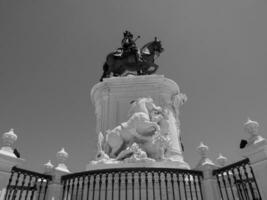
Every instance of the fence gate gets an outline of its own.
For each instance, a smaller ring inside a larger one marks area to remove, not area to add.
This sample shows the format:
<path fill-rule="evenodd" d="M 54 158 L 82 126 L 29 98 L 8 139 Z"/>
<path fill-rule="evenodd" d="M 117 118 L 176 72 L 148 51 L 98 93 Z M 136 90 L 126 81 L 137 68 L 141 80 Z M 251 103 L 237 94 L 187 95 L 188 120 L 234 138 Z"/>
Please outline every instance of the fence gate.
<path fill-rule="evenodd" d="M 52 180 L 52 176 L 38 173 L 15 167 L 13 167 L 11 171 L 11 176 L 10 176 L 5 196 L 5 200 L 45 200 L 47 189 L 50 180 L 51 181 Z"/>
<path fill-rule="evenodd" d="M 62 200 L 204 200 L 202 192 L 202 184 L 203 175 L 201 171 L 164 168 L 119 168 L 113 169 L 107 169 L 93 170 L 62 176 L 61 180 L 63 187 L 63 191 Z"/>
<path fill-rule="evenodd" d="M 248 158 L 238 162 L 222 168 L 213 171 L 213 175 L 216 176 L 220 194 L 222 200 L 262 200 L 256 180 L 254 174 L 252 167 L 250 165 L 249 160 Z"/>

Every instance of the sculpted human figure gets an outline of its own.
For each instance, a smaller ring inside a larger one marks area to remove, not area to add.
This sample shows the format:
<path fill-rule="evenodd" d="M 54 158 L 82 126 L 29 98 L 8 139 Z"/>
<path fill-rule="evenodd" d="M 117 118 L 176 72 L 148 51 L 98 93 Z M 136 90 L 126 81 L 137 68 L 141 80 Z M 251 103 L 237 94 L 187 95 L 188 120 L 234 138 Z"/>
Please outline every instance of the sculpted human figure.
<path fill-rule="evenodd" d="M 112 158 L 116 158 L 120 152 L 124 150 L 129 146 L 135 142 L 140 143 L 144 143 L 151 140 L 151 136 L 160 131 L 160 127 L 157 123 L 150 120 L 149 114 L 152 109 L 156 107 L 154 103 L 152 98 L 140 98 L 133 102 L 130 111 L 131 116 L 128 121 L 122 123 L 116 127 L 112 130 L 108 130 L 106 136 L 106 146 L 105 150 Z"/>
<path fill-rule="evenodd" d="M 123 34 L 123 38 L 121 42 L 122 47 L 117 49 L 116 51 L 111 53 L 107 55 L 106 60 L 103 66 L 103 73 L 100 79 L 100 81 L 111 76 L 111 75 L 116 76 L 126 76 L 130 74 L 137 75 L 148 75 L 152 74 L 156 72 L 159 66 L 154 62 L 164 50 L 162 46 L 161 41 L 156 38 L 152 41 L 147 43 L 139 50 L 136 44 L 136 40 L 141 36 L 137 36 L 134 40 L 132 32 L 126 31 Z"/>

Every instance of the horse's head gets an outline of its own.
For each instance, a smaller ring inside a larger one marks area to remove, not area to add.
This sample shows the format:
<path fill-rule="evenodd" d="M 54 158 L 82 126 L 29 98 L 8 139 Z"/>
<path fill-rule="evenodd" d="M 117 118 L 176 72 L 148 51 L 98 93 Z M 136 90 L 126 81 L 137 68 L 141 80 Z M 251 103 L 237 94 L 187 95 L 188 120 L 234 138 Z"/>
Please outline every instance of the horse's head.
<path fill-rule="evenodd" d="M 138 112 L 142 112 L 146 114 L 150 114 L 149 113 L 152 108 L 154 104 L 153 103 L 153 99 L 150 97 L 142 97 L 144 98 L 139 98 L 135 100 L 130 102 L 131 103 L 131 107 L 128 113 L 129 113 L 129 117 L 130 116 L 135 113 Z"/>
<path fill-rule="evenodd" d="M 159 41 L 157 37 L 156 36 L 154 40 L 151 44 L 151 47 L 152 51 L 159 53 L 159 54 L 163 52 L 164 51 L 164 47 L 163 49 L 160 39 Z"/>
<path fill-rule="evenodd" d="M 146 55 L 151 55 L 158 54 L 158 55 L 164 51 L 164 47 L 163 49 L 160 39 L 159 41 L 157 37 L 154 37 L 156 38 L 152 41 L 144 45 L 141 49 L 141 53 L 145 54 Z"/>

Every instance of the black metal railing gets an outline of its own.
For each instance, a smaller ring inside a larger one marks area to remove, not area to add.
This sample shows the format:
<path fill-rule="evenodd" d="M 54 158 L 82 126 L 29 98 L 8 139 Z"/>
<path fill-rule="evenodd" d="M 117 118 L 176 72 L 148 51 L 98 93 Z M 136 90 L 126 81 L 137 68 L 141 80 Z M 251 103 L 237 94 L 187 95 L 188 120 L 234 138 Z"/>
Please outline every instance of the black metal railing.
<path fill-rule="evenodd" d="M 262 199 L 259 190 L 254 174 L 252 167 L 251 168 L 249 160 L 248 158 L 238 162 L 219 169 L 213 171 L 213 175 L 216 176 L 217 181 L 220 195 L 222 199 L 223 200 L 260 200 Z"/>
<path fill-rule="evenodd" d="M 5 200 L 45 200 L 47 189 L 49 183 L 52 179 L 52 176 L 48 175 L 46 175 L 15 167 L 13 167 L 11 171 L 11 175 L 6 189 Z"/>
<path fill-rule="evenodd" d="M 114 169 L 110 169 L 94 170 L 62 176 L 61 180 L 63 187 L 63 191 L 62 200 L 203 200 L 202 187 L 202 181 L 203 175 L 201 171 L 166 168 L 118 168 Z"/>

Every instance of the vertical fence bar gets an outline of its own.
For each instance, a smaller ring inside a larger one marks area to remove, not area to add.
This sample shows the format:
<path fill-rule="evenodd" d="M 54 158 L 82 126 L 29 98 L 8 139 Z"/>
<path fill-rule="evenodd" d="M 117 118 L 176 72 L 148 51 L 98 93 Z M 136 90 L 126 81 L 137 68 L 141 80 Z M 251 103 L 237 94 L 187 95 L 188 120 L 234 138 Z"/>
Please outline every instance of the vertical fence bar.
<path fill-rule="evenodd" d="M 108 173 L 105 173 L 105 198 L 103 199 L 107 200 L 107 192 L 108 190 L 107 191 L 108 187 L 108 176 L 109 178 Z"/>
<path fill-rule="evenodd" d="M 17 172 L 16 181 L 15 182 L 13 196 L 12 194 L 12 199 L 16 199 L 18 189 L 18 185 L 21 173 L 19 172 Z"/>
<path fill-rule="evenodd" d="M 224 200 L 224 197 L 222 191 L 222 186 L 220 182 L 220 176 L 222 175 L 218 174 L 217 173 L 216 177 L 219 188 L 220 193 L 222 200 Z"/>
<path fill-rule="evenodd" d="M 89 174 L 87 177 L 87 200 L 89 200 L 90 189 L 91 177 Z M 67 200 L 68 200 L 68 199 L 67 198 Z"/>
<path fill-rule="evenodd" d="M 198 179 L 199 188 L 200 192 L 201 200 L 204 200 L 203 195 L 201 183 L 202 180 L 200 179 L 204 178 L 200 175 L 199 174 Z"/>
<path fill-rule="evenodd" d="M 132 200 L 134 200 L 134 195 L 135 197 L 134 192 L 134 183 L 135 185 L 134 179 L 135 181 L 134 176 L 135 174 L 133 170 L 131 175 L 132 177 Z"/>
<path fill-rule="evenodd" d="M 189 175 L 187 175 L 188 179 L 188 182 L 190 194 L 191 199 L 193 199 L 192 187 L 191 183 L 192 184 L 191 180 L 191 176 Z"/>
<path fill-rule="evenodd" d="M 180 177 L 178 173 L 176 173 L 177 181 L 178 190 L 179 194 L 179 200 L 181 199 L 181 194 L 180 181 Z"/>
<path fill-rule="evenodd" d="M 81 177 L 82 183 L 81 196 L 81 200 L 83 200 L 84 191 L 85 183 L 85 176 L 83 176 Z"/>
<path fill-rule="evenodd" d="M 95 196 L 95 190 L 96 180 L 95 180 L 97 176 L 97 174 L 95 175 L 93 175 L 93 185 L 92 196 L 92 200 L 96 199 L 94 198 Z"/>
<path fill-rule="evenodd" d="M 127 196 L 128 192 L 128 172 L 125 172 L 125 177 L 124 175 L 125 181 L 125 200 L 129 199 L 128 198 L 128 194 Z"/>
<path fill-rule="evenodd" d="M 63 184 L 62 198 L 62 200 L 64 200 L 66 192 L 66 186 L 67 180 L 63 180 L 62 179 L 61 184 Z"/>
<path fill-rule="evenodd" d="M 138 171 L 138 177 L 139 191 L 139 200 L 141 200 L 141 193 L 142 189 L 141 184 L 141 175 L 142 175 L 140 171 Z"/>
<path fill-rule="evenodd" d="M 229 185 L 233 199 L 234 200 L 235 200 L 235 195 L 233 189 L 232 181 L 230 176 L 232 175 L 230 174 L 229 170 L 227 170 L 226 173 L 228 179 Z"/>
<path fill-rule="evenodd" d="M 45 187 L 44 191 L 44 195 L 43 200 L 45 200 L 48 187 L 49 181 L 51 180 L 47 179 L 46 180 L 45 185 L 44 189 Z M 52 177 L 51 178 L 52 180 Z"/>
<path fill-rule="evenodd" d="M 22 174 L 21 188 L 21 191 L 20 189 L 18 200 L 21 200 L 23 192 L 23 188 L 25 183 L 26 174 Z M 38 198 L 38 200 L 39 200 L 39 199 Z"/>
<path fill-rule="evenodd" d="M 66 198 L 68 200 L 69 199 L 69 193 L 70 193 L 70 182 L 72 181 L 70 179 L 67 179 L 67 182 L 66 182 Z M 64 200 L 63 198 L 62 200 Z M 64 197 L 63 197 L 64 198 Z"/>
<path fill-rule="evenodd" d="M 33 200 L 33 199 L 35 192 L 38 179 L 38 177 L 34 177 L 33 185 L 32 190 L 31 196 L 30 199 Z"/>
<path fill-rule="evenodd" d="M 196 177 L 198 176 L 194 175 L 192 176 L 193 180 L 193 183 L 195 191 L 196 199 L 197 200 L 199 199 L 198 196 L 197 186 L 196 181 Z"/>
<path fill-rule="evenodd" d="M 168 189 L 168 185 L 167 172 L 166 171 L 163 173 L 164 177 L 165 187 L 166 195 L 166 199 L 169 200 Z"/>
<path fill-rule="evenodd" d="M 239 184 L 238 181 L 234 168 L 233 168 L 231 169 L 230 169 L 233 175 L 234 180 L 237 191 L 237 193 L 240 199 L 243 199 L 242 189 L 241 189 Z"/>
<path fill-rule="evenodd" d="M 249 165 L 250 172 L 252 176 L 254 184 L 256 187 L 257 193 L 259 197 L 259 200 L 262 200 L 261 196 L 257 183 L 254 173 L 254 172 L 251 166 Z"/>
<path fill-rule="evenodd" d="M 37 200 L 40 200 L 40 198 L 43 186 L 43 180 L 44 182 L 43 178 L 40 178 L 41 182 L 40 180 L 39 186 L 39 190 L 36 191 L 38 191 L 38 195 Z M 20 200 L 20 199 L 19 198 L 19 200 Z"/>
<path fill-rule="evenodd" d="M 247 193 L 247 189 L 246 186 L 243 181 L 242 174 L 240 169 L 240 165 L 239 167 L 238 165 L 237 170 L 240 182 L 241 187 L 242 186 L 244 193 L 244 197 L 245 195 L 246 199 L 249 199 L 249 197 Z M 241 191 L 242 193 L 242 190 Z"/>
<path fill-rule="evenodd" d="M 151 176 L 152 174 L 152 196 L 153 194 L 152 199 L 154 200 L 156 198 L 155 195 L 155 173 L 153 170 Z"/>
<path fill-rule="evenodd" d="M 119 184 L 118 191 L 118 199 L 121 200 L 121 174 L 119 171 L 118 176 L 118 186 Z"/>
<path fill-rule="evenodd" d="M 8 184 L 6 188 L 5 200 L 8 200 L 10 195 L 11 186 L 14 174 L 14 170 L 12 168 L 10 177 L 8 183 Z"/>
<path fill-rule="evenodd" d="M 148 200 L 148 176 L 149 172 L 145 172 L 145 177 L 146 191 L 146 200 Z"/>
<path fill-rule="evenodd" d="M 174 183 L 174 173 L 173 173 L 170 175 L 171 181 L 172 192 L 173 200 L 175 199 Z"/>
<path fill-rule="evenodd" d="M 158 172 L 158 180 L 159 188 L 160 196 L 160 200 L 162 200 L 162 195 L 161 184 L 162 186 L 161 181 L 161 172 Z"/>
<path fill-rule="evenodd" d="M 112 178 L 111 176 L 112 182 L 112 188 L 111 192 L 112 192 L 111 196 L 112 200 L 114 200 L 114 183 L 115 179 L 114 181 L 115 176 L 114 178 L 114 173 L 111 174 Z"/>
<path fill-rule="evenodd" d="M 188 200 L 187 193 L 187 189 L 186 185 L 185 174 L 183 173 L 182 175 L 183 183 L 185 194 L 185 199 Z"/>
<path fill-rule="evenodd" d="M 223 182 L 226 196 L 227 198 L 227 200 L 231 200 L 229 198 L 227 186 L 225 175 L 225 171 L 224 173 L 221 173 L 222 182 Z"/>
<path fill-rule="evenodd" d="M 102 184 L 102 174 L 99 174 L 99 189 L 98 194 L 99 192 L 98 197 L 99 197 L 98 200 L 101 200 L 101 196 Z"/>

